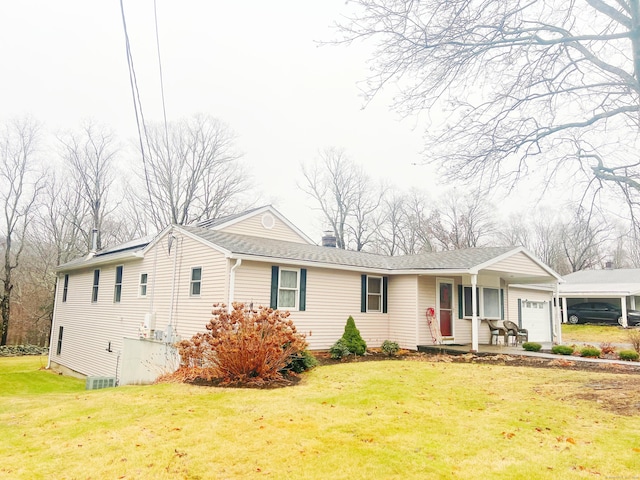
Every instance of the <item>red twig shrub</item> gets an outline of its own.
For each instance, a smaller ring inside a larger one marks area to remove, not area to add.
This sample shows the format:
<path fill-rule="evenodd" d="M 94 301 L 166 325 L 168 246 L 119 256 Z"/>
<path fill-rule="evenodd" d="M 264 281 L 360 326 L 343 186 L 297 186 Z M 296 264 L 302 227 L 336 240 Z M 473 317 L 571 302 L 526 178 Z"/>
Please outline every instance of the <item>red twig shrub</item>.
<path fill-rule="evenodd" d="M 181 357 L 181 368 L 175 373 L 189 381 L 199 380 L 216 381 L 225 384 L 244 385 L 257 385 L 278 382 L 284 380 L 283 371 L 292 357 L 304 351 L 307 345 L 304 335 L 297 332 L 288 312 L 262 307 L 252 311 L 245 308 L 243 303 L 233 303 L 233 310 L 229 312 L 224 304 L 214 304 L 213 317 L 206 326 L 207 332 L 194 335 L 190 340 L 184 340 L 178 343 L 179 353 Z"/>

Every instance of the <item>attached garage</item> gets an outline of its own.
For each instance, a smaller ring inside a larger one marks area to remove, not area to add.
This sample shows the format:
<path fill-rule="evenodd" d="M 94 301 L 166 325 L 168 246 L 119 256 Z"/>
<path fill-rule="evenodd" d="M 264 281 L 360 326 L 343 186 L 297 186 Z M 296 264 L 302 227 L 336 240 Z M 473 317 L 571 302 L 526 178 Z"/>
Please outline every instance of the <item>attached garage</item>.
<path fill-rule="evenodd" d="M 553 293 L 550 289 L 540 288 L 540 286 L 520 286 L 510 286 L 508 290 L 508 298 L 509 318 L 513 319 L 517 319 L 517 323 L 522 327 L 528 330 L 529 341 L 538 342 L 553 342 L 553 313 L 552 309 L 553 303 Z"/>
<path fill-rule="evenodd" d="M 552 342 L 552 329 L 551 302 L 547 301 L 538 301 L 526 299 L 518 299 L 519 307 L 519 322 L 522 327 L 528 330 L 529 340 L 536 342 Z"/>

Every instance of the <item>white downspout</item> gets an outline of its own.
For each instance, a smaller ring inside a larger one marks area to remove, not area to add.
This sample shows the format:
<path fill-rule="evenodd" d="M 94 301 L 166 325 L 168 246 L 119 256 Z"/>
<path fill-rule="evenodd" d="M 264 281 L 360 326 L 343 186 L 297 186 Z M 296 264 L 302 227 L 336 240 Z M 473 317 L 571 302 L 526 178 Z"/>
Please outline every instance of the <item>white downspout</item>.
<path fill-rule="evenodd" d="M 472 301 L 472 341 L 471 352 L 478 352 L 478 345 L 479 329 L 477 311 L 477 306 L 478 302 L 476 289 L 477 287 L 477 274 L 472 274 L 471 277 Z"/>
<path fill-rule="evenodd" d="M 173 234 L 173 229 L 169 234 L 168 242 L 170 242 L 169 247 L 169 251 L 171 248 L 171 244 L 175 241 L 174 260 L 173 265 L 171 294 L 170 307 L 168 327 L 168 334 L 172 337 L 168 339 L 173 343 L 174 327 L 173 323 L 174 315 L 174 307 L 176 284 L 177 258 L 178 260 L 178 245 L 177 238 Z"/>
<path fill-rule="evenodd" d="M 235 263 L 230 269 L 229 284 L 228 308 L 229 314 L 233 309 L 232 305 L 234 300 L 235 288 L 235 276 L 236 270 L 242 263 L 242 259 L 238 258 Z"/>

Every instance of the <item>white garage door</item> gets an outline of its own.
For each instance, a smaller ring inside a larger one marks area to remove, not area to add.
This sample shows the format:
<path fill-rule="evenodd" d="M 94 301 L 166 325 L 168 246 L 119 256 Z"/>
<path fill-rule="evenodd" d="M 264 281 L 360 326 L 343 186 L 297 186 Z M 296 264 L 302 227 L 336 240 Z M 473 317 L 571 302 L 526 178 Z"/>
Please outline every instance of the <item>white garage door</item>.
<path fill-rule="evenodd" d="M 521 315 L 522 327 L 528 330 L 529 341 L 538 342 L 547 342 L 551 341 L 550 306 L 550 302 L 546 301 L 541 301 L 519 300 Z"/>

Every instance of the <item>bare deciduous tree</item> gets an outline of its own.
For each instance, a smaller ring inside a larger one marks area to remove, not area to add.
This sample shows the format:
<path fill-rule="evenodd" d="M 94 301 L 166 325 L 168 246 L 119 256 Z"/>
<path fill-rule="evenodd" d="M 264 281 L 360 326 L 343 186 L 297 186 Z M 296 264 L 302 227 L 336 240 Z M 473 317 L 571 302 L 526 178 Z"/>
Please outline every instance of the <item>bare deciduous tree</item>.
<path fill-rule="evenodd" d="M 232 213 L 236 209 L 240 194 L 247 188 L 247 176 L 239 163 L 240 156 L 236 151 L 234 145 L 235 136 L 223 122 L 209 116 L 198 115 L 165 126 L 156 125 L 148 129 L 148 150 L 143 157 L 144 163 L 143 171 L 146 188 L 146 199 L 144 203 L 156 228 L 160 229 L 169 224 L 187 224 L 204 219 L 214 218 L 222 214 Z"/>
<path fill-rule="evenodd" d="M 558 270 L 562 273 L 568 273 L 582 270 L 595 268 L 602 264 L 604 254 L 602 250 L 603 245 L 607 238 L 607 234 L 609 229 L 602 219 L 597 216 L 594 211 L 588 211 L 581 207 L 577 207 L 574 211 L 572 217 L 564 224 L 562 232 L 562 245 L 564 253 L 564 259 L 567 263 L 568 271 Z"/>
<path fill-rule="evenodd" d="M 0 345 L 6 345 L 11 312 L 12 295 L 15 280 L 13 274 L 20 264 L 20 258 L 26 244 L 26 234 L 41 186 L 43 177 L 35 171 L 35 155 L 38 138 L 39 126 L 31 119 L 13 121 L 3 126 L 0 135 L 0 205 L 3 211 L 2 237 L 4 254 L 2 278 L 3 288 L 0 298 L 0 306 L 1 328 Z"/>
<path fill-rule="evenodd" d="M 430 219 L 430 228 L 435 242 L 444 250 L 468 248 L 483 246 L 483 240 L 491 237 L 495 231 L 495 223 L 493 219 L 493 209 L 484 198 L 480 191 L 476 191 L 462 197 L 454 192 L 449 193 L 439 207 L 432 215 Z"/>
<path fill-rule="evenodd" d="M 305 184 L 299 187 L 317 201 L 323 214 L 336 236 L 337 248 L 347 249 L 351 238 L 355 250 L 361 251 L 372 240 L 375 229 L 374 215 L 383 195 L 383 190 L 372 187 L 370 180 L 363 170 L 350 160 L 342 149 L 331 147 L 320 152 L 318 161 L 311 166 L 303 165 L 302 170 L 305 180 Z"/>
<path fill-rule="evenodd" d="M 102 240 L 103 224 L 106 216 L 114 210 L 115 205 L 108 205 L 109 191 L 114 180 L 114 161 L 118 151 L 113 134 L 103 127 L 98 126 L 90 120 L 83 125 L 80 133 L 69 133 L 59 139 L 63 147 L 64 158 L 71 171 L 77 191 L 81 194 L 83 200 L 88 209 L 88 216 L 90 223 L 86 222 L 82 223 L 87 248 L 92 249 L 91 233 L 94 227 L 98 230 L 97 245 L 98 250 L 103 247 Z"/>
<path fill-rule="evenodd" d="M 640 134 L 640 3 L 636 0 L 550 0 L 546 1 L 512 0 L 444 0 L 422 1 L 398 0 L 357 0 L 358 10 L 350 20 L 339 26 L 343 37 L 336 42 L 348 43 L 362 39 L 374 42 L 373 72 L 367 83 L 369 99 L 388 84 L 400 85 L 396 106 L 405 113 L 444 111 L 447 119 L 429 126 L 427 137 L 429 156 L 445 169 L 449 177 L 490 184 L 501 181 L 511 185 L 534 168 L 549 181 L 562 169 L 589 181 L 614 183 L 620 187 L 625 198 L 635 204 L 640 193 Z"/>

